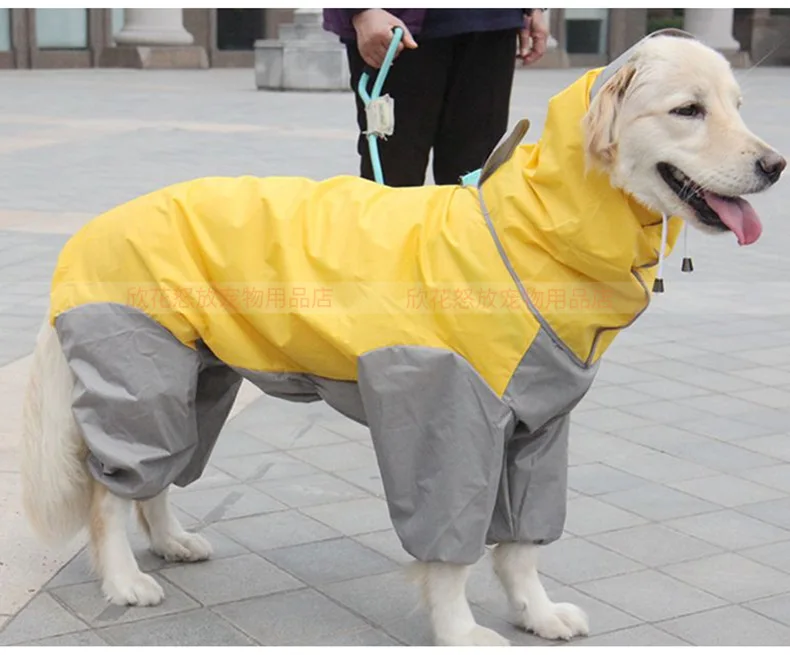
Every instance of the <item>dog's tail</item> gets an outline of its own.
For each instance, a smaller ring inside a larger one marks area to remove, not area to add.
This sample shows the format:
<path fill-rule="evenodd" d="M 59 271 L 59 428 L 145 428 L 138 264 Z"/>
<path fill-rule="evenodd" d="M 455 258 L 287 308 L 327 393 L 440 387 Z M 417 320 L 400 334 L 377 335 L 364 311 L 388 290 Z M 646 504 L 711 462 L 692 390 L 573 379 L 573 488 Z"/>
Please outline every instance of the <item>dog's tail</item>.
<path fill-rule="evenodd" d="M 73 379 L 56 332 L 46 321 L 38 334 L 23 409 L 23 428 L 21 458 L 21 483 L 24 509 L 31 526 L 42 539 L 51 542 L 61 542 L 74 536 L 88 521 L 90 509 L 91 479 L 86 466 L 87 451 L 71 411 Z"/>

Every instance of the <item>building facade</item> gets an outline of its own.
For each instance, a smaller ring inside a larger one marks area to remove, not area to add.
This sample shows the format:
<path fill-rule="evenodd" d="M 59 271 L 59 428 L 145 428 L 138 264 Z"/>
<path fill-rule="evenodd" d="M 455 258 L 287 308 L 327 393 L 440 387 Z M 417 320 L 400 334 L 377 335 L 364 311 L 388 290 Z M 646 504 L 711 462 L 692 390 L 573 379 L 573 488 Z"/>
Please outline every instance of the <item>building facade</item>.
<path fill-rule="evenodd" d="M 0 8 L 0 68 L 53 68 L 145 65 L 145 62 L 110 56 L 118 46 L 147 45 L 187 48 L 195 57 L 159 59 L 159 67 L 184 65 L 216 67 L 253 66 L 253 48 L 256 40 L 277 37 L 279 25 L 292 21 L 292 9 L 4 9 Z M 680 10 L 636 9 L 551 9 L 552 51 L 541 66 L 596 66 L 606 64 L 645 34 L 665 26 L 683 27 L 724 52 L 738 65 L 760 61 L 762 65 L 790 65 L 790 9 L 694 9 Z"/>

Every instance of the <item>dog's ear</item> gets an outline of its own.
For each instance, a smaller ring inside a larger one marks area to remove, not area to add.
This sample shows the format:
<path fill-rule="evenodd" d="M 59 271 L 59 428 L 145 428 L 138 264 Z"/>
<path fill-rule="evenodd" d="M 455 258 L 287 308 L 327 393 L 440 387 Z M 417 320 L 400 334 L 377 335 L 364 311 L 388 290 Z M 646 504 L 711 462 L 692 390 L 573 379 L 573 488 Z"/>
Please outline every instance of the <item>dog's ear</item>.
<path fill-rule="evenodd" d="M 605 83 L 594 97 L 586 114 L 583 121 L 583 128 L 585 135 L 585 149 L 588 163 L 595 165 L 607 170 L 615 160 L 617 149 L 617 124 L 619 112 L 624 99 L 636 73 L 636 65 L 630 61 L 622 67 Z"/>

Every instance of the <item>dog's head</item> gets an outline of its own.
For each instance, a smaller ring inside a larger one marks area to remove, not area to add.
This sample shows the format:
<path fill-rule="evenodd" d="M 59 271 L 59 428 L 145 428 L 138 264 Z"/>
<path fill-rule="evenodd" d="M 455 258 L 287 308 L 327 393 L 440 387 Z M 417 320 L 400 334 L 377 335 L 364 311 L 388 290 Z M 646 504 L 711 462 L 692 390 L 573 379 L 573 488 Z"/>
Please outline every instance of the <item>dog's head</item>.
<path fill-rule="evenodd" d="M 707 232 L 733 231 L 743 245 L 759 238 L 761 227 L 753 208 L 739 196 L 764 191 L 778 180 L 786 164 L 784 158 L 749 130 L 740 116 L 741 92 L 729 64 L 722 55 L 693 39 L 662 35 L 644 40 L 636 46 L 626 61 L 595 93 L 583 123 L 587 161 L 606 172 L 614 186 L 622 189 L 653 210 L 683 219 Z"/>

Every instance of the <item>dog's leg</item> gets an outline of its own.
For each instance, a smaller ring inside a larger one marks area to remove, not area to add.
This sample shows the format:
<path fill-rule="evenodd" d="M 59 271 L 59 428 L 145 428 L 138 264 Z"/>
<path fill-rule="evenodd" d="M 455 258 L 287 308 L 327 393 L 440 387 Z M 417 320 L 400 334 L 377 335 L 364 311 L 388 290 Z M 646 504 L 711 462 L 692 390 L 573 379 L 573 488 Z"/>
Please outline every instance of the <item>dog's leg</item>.
<path fill-rule="evenodd" d="M 494 569 L 506 591 L 512 608 L 517 613 L 524 628 L 546 639 L 569 639 L 578 635 L 587 635 L 589 630 L 587 616 L 579 607 L 568 603 L 555 603 L 550 600 L 539 578 L 537 567 L 537 555 L 538 547 L 530 544 L 507 543 L 498 545 L 494 551 Z"/>
<path fill-rule="evenodd" d="M 126 524 L 131 511 L 132 502 L 115 496 L 103 486 L 95 481 L 93 488 L 90 523 L 90 540 L 94 564 L 102 578 L 102 590 L 107 600 L 116 605 L 158 605 L 164 597 L 164 591 L 154 578 L 141 572 L 135 558 L 128 539 Z"/>
<path fill-rule="evenodd" d="M 510 646 L 508 640 L 492 630 L 477 624 L 472 613 L 466 597 L 466 585 L 470 570 L 468 566 L 435 562 L 415 564 L 413 571 L 421 584 L 424 600 L 428 608 L 436 645 L 441 646 Z"/>
<path fill-rule="evenodd" d="M 137 503 L 137 511 L 139 522 L 148 535 L 152 551 L 168 561 L 181 561 L 194 562 L 208 559 L 212 553 L 212 548 L 209 542 L 202 536 L 194 533 L 186 532 L 171 510 L 168 497 L 168 488 L 158 495 L 150 500 Z"/>

